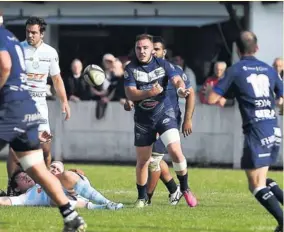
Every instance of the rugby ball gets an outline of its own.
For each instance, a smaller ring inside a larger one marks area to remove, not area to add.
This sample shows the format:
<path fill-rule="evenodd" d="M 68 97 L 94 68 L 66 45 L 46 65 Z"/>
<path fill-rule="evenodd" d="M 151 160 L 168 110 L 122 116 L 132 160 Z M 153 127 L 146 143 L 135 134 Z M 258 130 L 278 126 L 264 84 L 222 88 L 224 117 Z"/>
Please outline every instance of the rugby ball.
<path fill-rule="evenodd" d="M 90 85 L 94 87 L 102 85 L 105 79 L 105 73 L 103 69 L 99 66 L 94 64 L 90 64 L 84 69 L 83 73 L 83 77 L 86 82 Z"/>

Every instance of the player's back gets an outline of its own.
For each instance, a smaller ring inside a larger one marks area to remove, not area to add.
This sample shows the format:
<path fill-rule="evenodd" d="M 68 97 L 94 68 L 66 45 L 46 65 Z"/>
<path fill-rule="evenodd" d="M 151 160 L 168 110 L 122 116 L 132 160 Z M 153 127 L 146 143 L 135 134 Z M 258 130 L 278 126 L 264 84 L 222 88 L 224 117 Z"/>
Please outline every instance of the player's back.
<path fill-rule="evenodd" d="M 243 120 L 243 126 L 250 125 L 260 121 L 276 121 L 275 104 L 275 98 L 274 91 L 278 96 L 278 97 L 283 95 L 283 88 L 282 83 L 275 70 L 270 66 L 254 57 L 251 56 L 247 57 L 243 57 L 239 62 L 234 65 L 229 69 L 227 74 L 233 77 L 232 79 L 234 87 L 235 94 L 238 101 L 240 110 Z"/>
<path fill-rule="evenodd" d="M 19 42 L 17 38 L 9 31 L 3 27 L 0 26 L 0 50 L 4 50 L 8 52 L 10 56 L 12 65 L 8 79 L 3 87 L 0 91 L 0 102 L 3 103 L 17 100 L 21 100 L 30 99 L 30 97 L 27 90 L 26 81 L 25 67 L 23 51 Z"/>

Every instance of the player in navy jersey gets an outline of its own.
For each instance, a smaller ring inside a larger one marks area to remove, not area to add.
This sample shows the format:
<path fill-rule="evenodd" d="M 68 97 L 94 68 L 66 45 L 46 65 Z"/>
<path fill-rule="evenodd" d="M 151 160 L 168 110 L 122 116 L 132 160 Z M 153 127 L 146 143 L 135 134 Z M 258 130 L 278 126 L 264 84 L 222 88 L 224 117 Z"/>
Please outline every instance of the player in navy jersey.
<path fill-rule="evenodd" d="M 241 60 L 227 69 L 225 75 L 213 89 L 208 98 L 209 104 L 214 104 L 224 100 L 223 96 L 231 85 L 233 87 L 234 93 L 238 101 L 243 124 L 244 141 L 243 154 L 241 160 L 241 168 L 245 170 L 248 181 L 249 189 L 255 197 L 274 217 L 278 221 L 278 226 L 275 231 L 283 231 L 283 212 L 275 195 L 272 188 L 266 187 L 266 180 L 269 166 L 275 162 L 278 155 L 281 139 L 281 131 L 277 124 L 277 119 L 275 109 L 276 104 L 274 93 L 281 107 L 283 107 L 283 84 L 280 78 L 274 69 L 265 63 L 255 58 L 254 54 L 258 51 L 257 38 L 255 34 L 249 31 L 245 31 L 240 33 L 237 44 Z M 283 192 L 278 188 L 277 196 L 282 195 L 283 200 Z"/>
<path fill-rule="evenodd" d="M 151 199 L 153 195 L 159 179 L 161 179 L 167 188 L 169 192 L 169 201 L 171 205 L 175 205 L 178 203 L 182 196 L 179 185 L 178 186 L 170 173 L 169 168 L 167 164 L 163 159 L 164 154 L 168 152 L 160 138 L 153 144 L 152 156 L 150 160 L 149 167 L 149 173 L 147 187 L 148 204 L 151 204 Z M 174 65 L 175 69 L 182 78 L 185 83 L 186 89 L 189 89 L 191 93 L 186 99 L 186 105 L 185 109 L 184 122 L 182 127 L 182 131 L 185 137 L 189 135 L 192 131 L 192 121 L 191 121 L 194 109 L 195 102 L 195 98 L 194 91 L 191 87 L 189 80 L 180 67 Z M 180 129 L 181 123 L 181 112 L 179 106 L 179 98 L 177 95 L 176 89 L 170 81 L 168 84 L 166 93 L 169 97 L 173 108 L 174 108 L 175 114 L 176 120 L 177 118 L 178 129 Z M 165 59 L 165 57 L 167 52 L 165 42 L 162 37 L 158 36 L 154 36 L 153 38 L 154 52 L 155 50 L 154 56 L 156 57 Z M 128 99 L 125 103 L 125 110 L 130 111 L 133 107 L 133 103 Z"/>
<path fill-rule="evenodd" d="M 134 102 L 135 112 L 134 118 L 135 124 L 135 142 L 137 157 L 136 174 L 136 178 L 138 194 L 138 199 L 134 205 L 139 208 L 147 206 L 147 194 L 146 194 L 148 174 L 148 167 L 152 151 L 152 145 L 156 140 L 157 132 L 172 158 L 174 169 L 180 182 L 180 188 L 189 206 L 193 207 L 197 205 L 197 200 L 191 192 L 188 186 L 187 163 L 181 149 L 179 132 L 174 110 L 170 100 L 166 94 L 168 82 L 171 81 L 176 88 L 178 96 L 184 98 L 190 94 L 189 90 L 185 88 L 185 84 L 176 71 L 175 67 L 164 59 L 153 57 L 153 37 L 149 35 L 144 34 L 137 36 L 135 46 L 136 59 L 134 59 L 125 67 L 125 92 L 128 99 Z"/>
<path fill-rule="evenodd" d="M 64 219 L 64 231 L 76 231 L 80 229 L 85 232 L 85 223 L 83 220 L 71 206 L 68 199 L 65 195 L 57 178 L 50 173 L 47 169 L 44 162 L 42 149 L 40 147 L 40 142 L 38 136 L 38 128 L 40 121 L 40 115 L 36 108 L 35 103 L 31 98 L 27 90 L 24 58 L 23 51 L 17 38 L 9 31 L 4 28 L 1 22 L 3 18 L 0 14 L 0 151 L 7 143 L 14 149 L 22 167 L 34 180 L 40 184 L 57 204 Z"/>

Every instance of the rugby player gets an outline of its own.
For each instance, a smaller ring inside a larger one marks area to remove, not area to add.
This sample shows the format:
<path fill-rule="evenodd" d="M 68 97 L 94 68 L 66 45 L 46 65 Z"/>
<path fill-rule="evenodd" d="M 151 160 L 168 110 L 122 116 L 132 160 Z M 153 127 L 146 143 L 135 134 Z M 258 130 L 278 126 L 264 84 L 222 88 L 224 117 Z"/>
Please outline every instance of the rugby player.
<path fill-rule="evenodd" d="M 3 17 L 0 15 L 0 150 L 8 144 L 12 147 L 23 168 L 37 183 L 39 183 L 59 208 L 61 214 L 64 220 L 64 227 L 63 231 L 75 232 L 76 231 L 85 231 L 86 225 L 84 221 L 71 206 L 68 199 L 63 191 L 59 180 L 47 170 L 43 157 L 43 152 L 40 146 L 38 134 L 39 119 L 40 115 L 27 89 L 24 56 L 23 50 L 17 38 L 9 31 L 3 27 Z"/>
<path fill-rule="evenodd" d="M 136 181 L 138 193 L 138 198 L 134 207 L 141 208 L 147 205 L 147 191 L 148 168 L 150 162 L 150 158 L 152 154 L 152 146 L 156 139 L 157 132 L 172 158 L 174 170 L 175 170 L 180 183 L 180 187 L 187 204 L 191 207 L 197 206 L 197 200 L 188 187 L 187 163 L 181 149 L 179 132 L 174 110 L 168 97 L 165 91 L 167 87 L 168 81 L 171 81 L 176 88 L 179 97 L 184 98 L 190 94 L 189 90 L 185 88 L 184 82 L 177 72 L 174 66 L 164 59 L 154 57 L 153 37 L 151 35 L 143 34 L 136 37 L 135 48 L 136 58 L 131 61 L 125 68 L 125 92 L 128 99 L 134 102 L 135 112 L 134 118 L 135 124 L 135 143 L 137 156 L 136 173 Z"/>
<path fill-rule="evenodd" d="M 52 136 L 50 133 L 50 129 L 48 115 L 48 108 L 46 100 L 47 80 L 48 76 L 51 76 L 55 89 L 61 103 L 61 109 L 65 116 L 65 120 L 70 119 L 70 110 L 63 81 L 61 77 L 57 51 L 49 45 L 43 42 L 45 30 L 47 25 L 43 18 L 36 17 L 30 17 L 26 22 L 26 40 L 21 43 L 24 51 L 26 68 L 28 89 L 32 98 L 36 102 L 36 106 L 41 116 L 41 123 L 39 127 L 39 135 L 42 142 L 41 146 L 43 150 L 44 158 L 47 167 L 49 167 L 51 160 L 51 140 Z M 18 167 L 13 156 L 13 150 L 10 148 L 7 166 L 8 177 L 9 179 Z M 14 194 L 10 193 L 9 182 L 8 183 L 8 194 Z"/>
<path fill-rule="evenodd" d="M 236 42 L 241 60 L 227 69 L 225 75 L 217 84 L 210 93 L 208 98 L 209 104 L 214 104 L 224 100 L 223 96 L 231 85 L 234 87 L 234 92 L 238 102 L 243 124 L 244 141 L 243 154 L 241 160 L 241 168 L 244 169 L 247 177 L 249 189 L 262 206 L 277 220 L 278 225 L 275 231 L 283 231 L 283 212 L 276 197 L 270 188 L 266 186 L 267 175 L 270 165 L 274 163 L 277 159 L 281 140 L 281 132 L 277 122 L 274 93 L 276 94 L 277 100 L 280 107 L 283 107 L 283 84 L 277 72 L 270 66 L 255 57 L 255 55 L 258 50 L 257 38 L 255 34 L 249 31 L 242 31 Z M 283 190 L 282 192 L 282 200 L 283 198 Z"/>

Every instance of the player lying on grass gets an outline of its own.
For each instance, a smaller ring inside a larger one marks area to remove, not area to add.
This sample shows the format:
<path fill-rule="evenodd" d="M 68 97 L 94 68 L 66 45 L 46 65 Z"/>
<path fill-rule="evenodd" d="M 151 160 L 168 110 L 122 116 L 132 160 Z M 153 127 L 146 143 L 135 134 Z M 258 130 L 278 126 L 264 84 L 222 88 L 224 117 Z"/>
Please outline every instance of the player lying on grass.
<path fill-rule="evenodd" d="M 77 170 L 71 171 L 64 171 L 64 166 L 62 162 L 56 161 L 51 164 L 50 168 L 50 172 L 57 177 L 60 181 L 65 190 L 66 195 L 70 198 L 70 203 L 73 207 L 80 208 L 85 208 L 93 210 L 96 209 L 102 209 L 117 210 L 123 208 L 123 204 L 119 203 L 115 203 L 109 200 L 91 186 L 89 180 L 85 177 L 82 172 Z M 5 197 L 0 197 L 0 205 L 11 206 L 55 206 L 55 205 L 45 192 L 40 185 L 37 184 L 23 171 L 18 170 L 12 177 L 11 180 L 11 186 L 14 190 L 16 192 L 20 194 L 19 196 Z M 82 174 L 76 173 L 78 172 L 82 173 Z M 96 204 L 92 203 L 95 202 Z"/>

